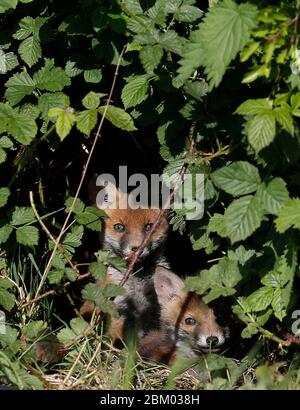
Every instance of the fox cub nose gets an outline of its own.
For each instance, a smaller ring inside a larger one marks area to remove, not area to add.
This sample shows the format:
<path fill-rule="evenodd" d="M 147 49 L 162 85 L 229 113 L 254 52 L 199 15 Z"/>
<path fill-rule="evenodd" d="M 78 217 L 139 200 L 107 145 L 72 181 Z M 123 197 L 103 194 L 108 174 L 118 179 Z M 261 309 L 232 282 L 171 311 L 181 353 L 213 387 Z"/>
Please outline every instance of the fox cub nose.
<path fill-rule="evenodd" d="M 131 247 L 131 250 L 134 252 L 139 248 L 136 246 L 133 247 Z"/>
<path fill-rule="evenodd" d="M 215 347 L 217 346 L 219 341 L 218 337 L 214 336 L 211 336 L 207 337 L 206 341 L 209 346 L 211 347 Z"/>

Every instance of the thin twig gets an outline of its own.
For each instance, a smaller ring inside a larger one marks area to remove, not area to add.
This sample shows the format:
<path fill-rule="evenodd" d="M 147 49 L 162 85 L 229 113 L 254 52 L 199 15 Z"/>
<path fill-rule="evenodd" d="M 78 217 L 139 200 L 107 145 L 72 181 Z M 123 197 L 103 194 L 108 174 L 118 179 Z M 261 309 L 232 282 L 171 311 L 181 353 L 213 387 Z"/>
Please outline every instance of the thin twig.
<path fill-rule="evenodd" d="M 121 62 L 125 50 L 125 46 L 119 56 L 119 58 L 116 67 L 110 91 L 105 107 L 104 111 L 97 130 L 90 152 L 82 174 L 81 180 L 80 181 L 72 203 L 63 225 L 59 234 L 56 240 L 56 242 L 49 259 L 43 274 L 39 285 L 34 298 L 37 298 L 45 281 L 52 264 L 52 262 L 58 248 L 58 246 L 63 235 L 65 234 L 67 226 L 75 205 L 75 203 L 78 197 L 84 181 L 96 144 L 101 134 L 100 134 L 104 121 L 106 117 L 107 111 L 110 104 L 115 86 L 118 73 Z M 32 314 L 32 308 L 30 312 Z"/>
<path fill-rule="evenodd" d="M 34 298 L 23 304 L 19 307 L 19 310 L 23 309 L 32 304 L 51 295 L 56 295 L 60 293 L 60 292 L 54 289 L 52 289 Z M 89 272 L 86 273 L 78 276 L 76 280 L 72 282 L 68 281 L 69 282 L 64 283 L 63 288 L 64 289 L 73 284 L 76 282 L 83 280 L 91 276 L 91 273 Z"/>
<path fill-rule="evenodd" d="M 120 286 L 124 285 L 133 271 L 136 263 L 139 257 L 155 231 L 159 226 L 165 213 L 165 210 L 170 207 L 173 202 L 175 195 L 180 187 L 182 183 L 183 178 L 188 167 L 188 160 L 190 156 L 192 156 L 193 151 L 195 142 L 194 138 L 192 136 L 190 143 L 188 151 L 185 157 L 184 163 L 178 175 L 178 178 L 174 187 L 171 191 L 167 199 L 166 204 L 164 204 L 150 230 L 144 238 L 142 242 L 134 253 L 127 268 L 121 281 L 120 282 Z"/>

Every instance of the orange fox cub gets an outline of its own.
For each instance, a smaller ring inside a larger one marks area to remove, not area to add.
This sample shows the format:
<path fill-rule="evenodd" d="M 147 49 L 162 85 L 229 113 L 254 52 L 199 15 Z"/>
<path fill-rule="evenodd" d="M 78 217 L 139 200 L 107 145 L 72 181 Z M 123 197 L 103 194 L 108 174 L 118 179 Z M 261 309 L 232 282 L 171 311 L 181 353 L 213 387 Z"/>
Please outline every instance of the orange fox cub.
<path fill-rule="evenodd" d="M 107 217 L 104 221 L 104 228 L 101 234 L 101 238 L 103 249 L 109 250 L 116 255 L 128 260 L 138 248 L 156 220 L 160 212 L 160 208 L 142 208 L 132 209 L 130 206 L 129 195 L 123 193 L 110 183 L 104 188 L 114 193 L 114 200 L 108 203 L 105 198 L 98 200 L 96 187 L 94 179 L 92 180 L 89 187 L 90 197 L 97 206 L 105 211 Z M 155 262 L 159 260 L 163 262 L 162 253 L 162 245 L 166 239 L 168 228 L 168 222 L 165 214 L 160 224 L 152 235 L 151 238 L 139 257 L 138 262 L 144 262 L 148 257 Z M 125 204 L 126 209 L 121 209 L 120 204 Z"/>
<path fill-rule="evenodd" d="M 208 352 L 217 352 L 222 348 L 229 337 L 229 329 L 220 325 L 217 320 L 214 310 L 204 303 L 200 297 L 194 293 L 188 292 L 184 289 L 184 282 L 176 275 L 163 267 L 157 267 L 154 277 L 154 285 L 161 311 L 160 314 L 160 330 L 155 330 L 150 332 L 141 340 L 140 344 L 139 353 L 144 357 L 163 362 L 168 364 L 174 361 L 178 351 L 188 357 Z"/>

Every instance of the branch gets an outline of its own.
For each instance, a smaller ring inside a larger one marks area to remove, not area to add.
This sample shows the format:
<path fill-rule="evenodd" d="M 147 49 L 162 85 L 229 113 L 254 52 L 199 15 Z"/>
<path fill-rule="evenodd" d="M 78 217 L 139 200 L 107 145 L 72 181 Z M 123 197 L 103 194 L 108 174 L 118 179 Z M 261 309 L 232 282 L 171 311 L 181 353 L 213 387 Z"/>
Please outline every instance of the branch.
<path fill-rule="evenodd" d="M 66 231 L 67 226 L 75 205 L 75 203 L 78 197 L 84 181 L 91 159 L 95 149 L 96 144 L 101 135 L 100 133 L 107 113 L 108 108 L 110 104 L 115 86 L 118 73 L 121 62 L 125 50 L 125 46 L 119 56 L 119 58 L 116 67 L 113 80 L 108 98 L 105 107 L 104 111 L 97 130 L 88 158 L 83 171 L 82 176 L 72 203 L 63 225 L 59 234 L 56 240 L 55 245 L 50 256 L 49 260 L 43 273 L 42 277 L 35 295 L 35 299 L 37 299 L 51 267 L 53 259 L 59 246 L 60 241 Z M 31 315 L 32 309 L 30 313 Z"/>
<path fill-rule="evenodd" d="M 134 253 L 127 268 L 121 281 L 120 282 L 120 286 L 124 285 L 133 271 L 136 263 L 139 257 L 148 243 L 151 237 L 156 230 L 159 226 L 165 213 L 165 209 L 170 207 L 169 206 L 173 203 L 175 195 L 180 187 L 189 164 L 188 160 L 192 155 L 195 143 L 195 141 L 192 135 L 189 148 L 184 159 L 184 163 L 178 175 L 178 179 L 174 187 L 171 191 L 169 196 L 167 199 L 166 203 L 162 208 L 159 213 L 151 229 L 144 238 L 142 242 L 138 248 Z M 195 127 L 193 123 L 191 130 L 191 134 L 193 134 Z"/>

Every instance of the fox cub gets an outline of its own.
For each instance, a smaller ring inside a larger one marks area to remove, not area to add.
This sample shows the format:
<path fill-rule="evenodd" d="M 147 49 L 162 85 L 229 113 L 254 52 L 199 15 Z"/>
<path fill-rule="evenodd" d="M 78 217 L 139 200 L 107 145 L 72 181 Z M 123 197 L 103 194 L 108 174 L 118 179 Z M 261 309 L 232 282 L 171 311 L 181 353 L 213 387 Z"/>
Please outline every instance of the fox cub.
<path fill-rule="evenodd" d="M 142 208 L 132 209 L 130 206 L 129 195 L 123 193 L 111 183 L 106 184 L 106 190 L 115 193 L 111 202 L 106 201 L 107 198 L 102 196 L 99 200 L 97 196 L 98 188 L 94 177 L 90 182 L 89 187 L 89 196 L 94 204 L 105 211 L 107 217 L 104 221 L 104 228 L 100 234 L 103 249 L 111 251 L 112 254 L 119 256 L 127 260 L 131 258 L 133 254 L 141 244 L 146 235 L 151 229 L 161 210 L 158 208 Z M 163 255 L 164 251 L 164 244 L 167 237 L 169 223 L 168 225 L 167 214 L 164 214 L 162 219 L 159 225 L 152 235 L 148 243 L 144 248 L 137 261 L 138 265 L 149 266 L 155 266 L 159 263 L 163 265 L 168 265 Z M 124 204 L 127 209 L 121 209 Z"/>
<path fill-rule="evenodd" d="M 185 356 L 190 357 L 203 353 L 212 352 L 217 352 L 223 348 L 229 337 L 229 328 L 218 323 L 214 310 L 204 303 L 200 297 L 194 293 L 184 290 L 184 282 L 176 275 L 163 267 L 157 267 L 153 280 L 155 289 L 160 307 L 160 329 L 151 331 L 140 341 L 139 352 L 142 357 L 165 363 L 170 364 L 174 361 L 178 352 Z"/>

